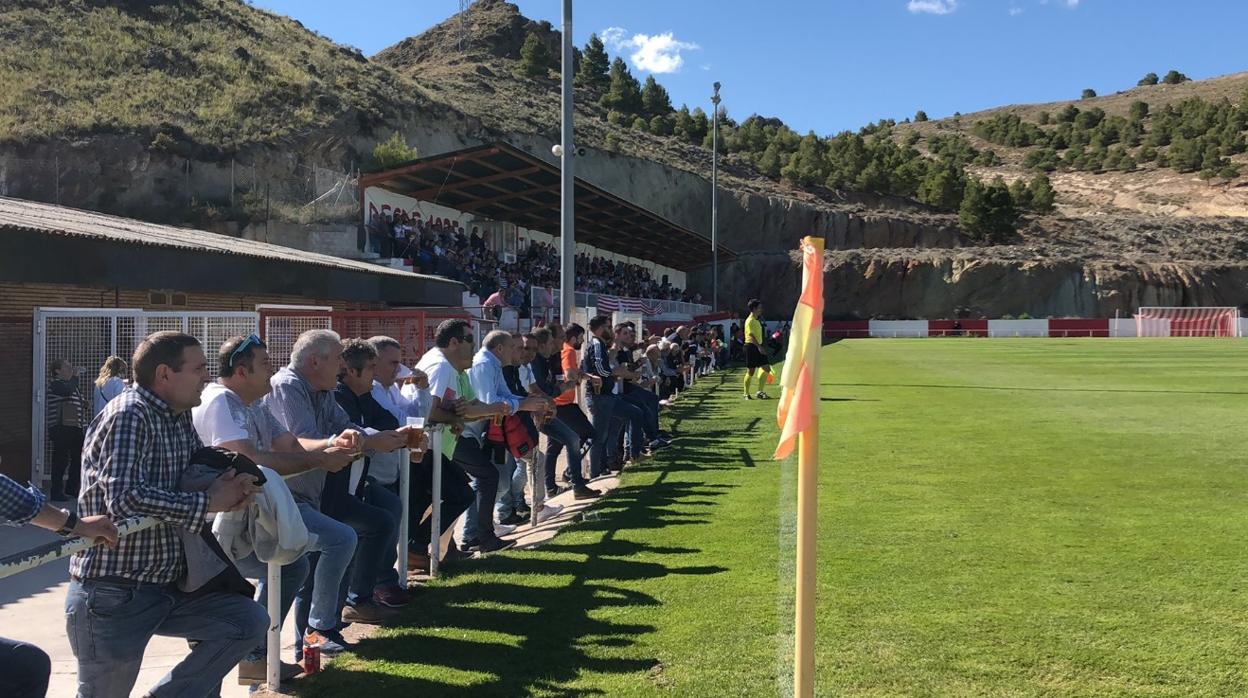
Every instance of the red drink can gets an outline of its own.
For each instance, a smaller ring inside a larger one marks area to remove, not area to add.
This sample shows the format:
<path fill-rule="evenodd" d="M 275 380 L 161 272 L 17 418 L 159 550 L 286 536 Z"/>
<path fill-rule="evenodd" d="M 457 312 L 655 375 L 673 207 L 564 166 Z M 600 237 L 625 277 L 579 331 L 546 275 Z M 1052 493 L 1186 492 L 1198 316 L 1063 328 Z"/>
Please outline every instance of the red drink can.
<path fill-rule="evenodd" d="M 316 646 L 305 646 L 303 653 L 303 661 L 304 673 L 308 675 L 319 673 L 321 669 L 321 660 L 320 648 Z"/>

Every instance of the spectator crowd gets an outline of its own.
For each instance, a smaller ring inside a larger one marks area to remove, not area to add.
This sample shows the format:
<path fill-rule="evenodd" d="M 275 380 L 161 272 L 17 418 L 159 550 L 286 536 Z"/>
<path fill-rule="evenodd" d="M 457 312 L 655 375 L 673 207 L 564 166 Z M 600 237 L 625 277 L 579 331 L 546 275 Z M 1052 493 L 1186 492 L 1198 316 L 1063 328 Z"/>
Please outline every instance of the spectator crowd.
<path fill-rule="evenodd" d="M 531 241 L 518 252 L 515 262 L 505 262 L 487 244 L 477 227 L 469 233 L 456 221 L 436 217 L 427 223 L 422 218 L 400 223 L 387 213 L 373 215 L 368 226 L 369 248 L 387 258 L 402 258 L 408 260 L 416 271 L 444 276 L 464 283 L 471 292 L 484 300 L 497 292 L 506 306 L 518 309 L 522 318 L 530 315 L 532 302 L 530 286 L 552 290 L 560 285 L 558 260 L 560 252 L 551 244 Z M 666 280 L 655 280 L 647 267 L 579 253 L 576 258 L 576 291 L 624 297 L 657 299 L 701 303 L 701 295 L 674 287 Z"/>
<path fill-rule="evenodd" d="M 63 361 L 54 362 L 49 420 L 68 430 L 53 443 L 65 446 L 53 472 L 52 498 L 77 495 L 76 514 L 54 508 L 43 493 L 0 476 L 0 520 L 38 525 L 102 542 L 72 556 L 65 625 L 77 662 L 79 696 L 129 696 L 152 635 L 186 637 L 191 653 L 148 691 L 151 696 L 213 695 L 235 666 L 240 684 L 265 681 L 268 565 L 281 565 L 280 618 L 291 614 L 297 631 L 295 662 L 310 654 L 329 657 L 352 647 L 342 631 L 349 624 L 384 624 L 413 599 L 396 569 L 401 518 L 400 471 L 409 459 L 408 569 L 428 570 L 434 557 L 450 562 L 507 549 L 517 526 L 531 519 L 534 492 L 526 486 L 528 468 L 540 468 L 546 498 L 594 499 L 602 494 L 593 481 L 650 457 L 672 443 L 660 424 L 660 411 L 678 397 L 690 372 L 706 373 L 724 365 L 731 349 L 715 328 L 682 326 L 646 337 L 636 325 L 598 316 L 585 326 L 552 324 L 522 335 L 497 330 L 476 338 L 468 319 L 449 319 L 437 327 L 433 348 L 404 364 L 401 343 L 387 336 L 344 340 L 331 330 L 310 330 L 296 340 L 287 366 L 273 367 L 265 342 L 255 335 L 232 337 L 210 355 L 192 335 L 161 331 L 141 341 L 129 365 L 111 356 L 95 381 L 93 419 L 77 380 L 82 372 Z M 0 695 L 47 686 L 48 659 L 38 648 L 0 639 L 0 658 L 21 662 L 0 679 Z M 441 495 L 440 531 L 455 531 L 445 552 L 431 545 L 431 502 Z M 114 523 L 149 516 L 161 524 L 119 537 Z M 428 432 L 442 431 L 442 459 L 435 463 Z M 282 679 L 294 678 L 304 667 L 282 662 Z M 557 514 L 561 507 L 547 501 L 537 519 Z M 441 474 L 441 493 L 432 488 L 435 467 Z M 219 377 L 209 382 L 209 361 Z"/>

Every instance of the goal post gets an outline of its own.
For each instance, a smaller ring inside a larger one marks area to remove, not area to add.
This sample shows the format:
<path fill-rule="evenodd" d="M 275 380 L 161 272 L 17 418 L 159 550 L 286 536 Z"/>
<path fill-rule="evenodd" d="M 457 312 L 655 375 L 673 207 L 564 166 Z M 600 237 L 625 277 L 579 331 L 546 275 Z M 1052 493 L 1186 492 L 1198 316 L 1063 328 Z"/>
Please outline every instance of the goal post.
<path fill-rule="evenodd" d="M 1135 316 L 1137 337 L 1240 337 L 1239 317 L 1240 313 L 1238 307 L 1140 307 Z"/>

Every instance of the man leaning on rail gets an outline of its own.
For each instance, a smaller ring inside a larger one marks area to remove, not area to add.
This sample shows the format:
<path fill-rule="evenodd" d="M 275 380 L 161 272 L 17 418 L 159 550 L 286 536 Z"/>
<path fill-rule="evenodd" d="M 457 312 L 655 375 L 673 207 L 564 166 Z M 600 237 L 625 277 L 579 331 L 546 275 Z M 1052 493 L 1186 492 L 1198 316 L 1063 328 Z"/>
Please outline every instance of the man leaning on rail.
<path fill-rule="evenodd" d="M 66 602 L 67 634 L 78 663 L 78 698 L 129 697 L 151 636 L 162 635 L 197 640 L 192 651 L 148 692 L 149 696 L 215 696 L 225 675 L 264 639 L 269 621 L 265 609 L 248 597 L 230 591 L 182 592 L 176 584 L 188 566 L 179 529 L 196 534 L 207 524 L 208 514 L 242 508 L 259 489 L 253 476 L 226 471 L 203 492 L 181 492 L 178 483 L 194 452 L 203 445 L 193 426 L 190 410 L 198 404 L 208 377 L 207 361 L 199 340 L 184 333 L 162 332 L 148 336 L 135 351 L 132 363 L 137 385 L 111 401 L 86 432 L 78 510 L 83 517 L 107 516 L 114 521 L 151 516 L 163 524 L 127 535 L 114 547 L 97 546 L 75 554 L 70 563 L 71 582 Z"/>

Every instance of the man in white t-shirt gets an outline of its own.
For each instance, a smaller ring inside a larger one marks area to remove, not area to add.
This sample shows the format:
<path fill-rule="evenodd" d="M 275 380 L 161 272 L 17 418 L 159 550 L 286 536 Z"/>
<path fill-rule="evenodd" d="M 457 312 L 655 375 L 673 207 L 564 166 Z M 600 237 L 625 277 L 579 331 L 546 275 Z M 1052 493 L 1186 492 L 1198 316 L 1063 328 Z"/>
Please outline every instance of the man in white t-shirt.
<path fill-rule="evenodd" d="M 479 401 L 467 373 L 473 362 L 474 339 L 469 322 L 463 319 L 449 319 L 440 324 L 435 333 L 435 347 L 429 350 L 417 364 L 416 369 L 428 375 L 432 402 L 430 416 L 431 422 L 451 425 L 451 434 L 443 439 L 444 454 L 463 472 L 477 480 L 475 501 L 479 506 L 474 510 L 479 537 L 469 541 L 476 550 L 487 553 L 511 547 L 515 542 L 500 540 L 493 529 L 493 504 L 498 485 L 498 468 L 491 462 L 484 440 L 488 418 L 510 414 L 510 407 L 507 403 L 487 404 Z"/>
<path fill-rule="evenodd" d="M 219 379 L 204 388 L 200 405 L 192 410 L 193 423 L 203 443 L 241 453 L 287 477 L 318 469 L 328 472 L 339 472 L 357 458 L 359 433 L 343 433 L 320 451 L 305 450 L 296 437 L 284 429 L 261 400 L 270 392 L 270 379 L 273 373 L 266 346 L 256 335 L 228 339 L 218 351 Z M 332 655 L 348 647 L 338 631 L 337 591 L 356 548 L 356 536 L 351 527 L 331 519 L 306 502 L 297 503 L 307 529 L 316 534 L 316 542 L 310 550 L 322 554 L 314 576 L 314 585 L 331 592 L 313 597 L 308 631 L 303 639 L 305 645 L 313 644 Z M 304 558 L 283 568 L 281 590 L 283 618 L 308 573 L 308 561 Z M 244 574 L 260 580 L 256 598 L 265 599 L 267 566 L 252 556 L 235 563 Z M 240 678 L 264 682 L 265 648 L 260 648 L 240 666 Z"/>

